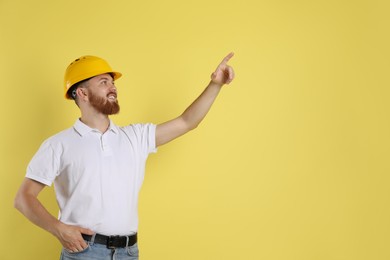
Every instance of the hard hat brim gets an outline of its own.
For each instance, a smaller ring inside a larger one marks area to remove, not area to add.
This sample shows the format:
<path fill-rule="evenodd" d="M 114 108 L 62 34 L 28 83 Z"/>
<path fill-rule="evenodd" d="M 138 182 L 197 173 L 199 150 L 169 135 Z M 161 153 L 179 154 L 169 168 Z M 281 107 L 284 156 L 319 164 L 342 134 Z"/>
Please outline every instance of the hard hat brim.
<path fill-rule="evenodd" d="M 80 75 L 79 79 L 74 79 L 74 82 L 70 83 L 71 82 L 67 83 L 70 85 L 66 86 L 67 90 L 65 94 L 65 98 L 68 99 L 72 100 L 72 98 L 69 94 L 69 90 L 76 84 L 82 81 L 87 80 L 94 77 L 104 74 L 111 74 L 114 80 L 114 81 L 122 77 L 122 73 L 115 71 L 109 71 L 105 72 L 90 73 L 87 75 Z"/>

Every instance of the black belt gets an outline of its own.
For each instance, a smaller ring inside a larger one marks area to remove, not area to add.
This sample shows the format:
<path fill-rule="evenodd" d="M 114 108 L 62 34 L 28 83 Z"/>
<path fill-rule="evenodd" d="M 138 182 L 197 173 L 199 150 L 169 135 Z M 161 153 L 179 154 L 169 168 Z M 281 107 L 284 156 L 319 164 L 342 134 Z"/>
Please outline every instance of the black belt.
<path fill-rule="evenodd" d="M 110 249 L 119 248 L 125 248 L 126 246 L 130 246 L 134 245 L 137 241 L 137 234 L 132 235 L 128 236 L 107 236 L 99 234 L 95 234 L 95 237 L 93 241 L 95 243 L 106 245 L 108 249 L 109 247 Z M 87 241 L 92 241 L 93 235 L 88 235 L 82 234 L 82 237 Z"/>

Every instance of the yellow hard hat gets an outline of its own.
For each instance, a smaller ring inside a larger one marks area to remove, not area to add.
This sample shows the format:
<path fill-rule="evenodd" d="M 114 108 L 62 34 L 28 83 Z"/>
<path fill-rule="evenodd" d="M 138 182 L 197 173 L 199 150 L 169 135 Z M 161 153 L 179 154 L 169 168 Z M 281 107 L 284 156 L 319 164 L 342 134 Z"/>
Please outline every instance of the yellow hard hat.
<path fill-rule="evenodd" d="M 100 58 L 95 56 L 91 56 L 87 55 L 88 56 L 83 56 L 77 59 L 70 64 L 67 68 L 65 74 L 64 80 L 65 94 L 65 98 L 72 99 L 68 93 L 69 89 L 75 84 L 84 80 L 101 74 L 110 73 L 113 77 L 114 81 L 123 75 L 118 72 L 113 71 L 108 63 L 104 60 Z"/>

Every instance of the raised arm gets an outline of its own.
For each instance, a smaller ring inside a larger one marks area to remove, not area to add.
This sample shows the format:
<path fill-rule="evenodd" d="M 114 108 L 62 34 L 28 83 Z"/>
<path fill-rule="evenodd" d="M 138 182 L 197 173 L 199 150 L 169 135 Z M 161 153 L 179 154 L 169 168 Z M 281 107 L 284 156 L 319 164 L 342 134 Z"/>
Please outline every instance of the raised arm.
<path fill-rule="evenodd" d="M 180 136 L 197 127 L 207 114 L 219 93 L 223 85 L 228 84 L 234 79 L 234 69 L 227 64 L 234 54 L 230 52 L 217 67 L 215 71 L 212 73 L 210 82 L 206 88 L 201 94 L 179 117 L 158 125 L 156 131 L 156 145 L 160 146 L 167 143 Z"/>

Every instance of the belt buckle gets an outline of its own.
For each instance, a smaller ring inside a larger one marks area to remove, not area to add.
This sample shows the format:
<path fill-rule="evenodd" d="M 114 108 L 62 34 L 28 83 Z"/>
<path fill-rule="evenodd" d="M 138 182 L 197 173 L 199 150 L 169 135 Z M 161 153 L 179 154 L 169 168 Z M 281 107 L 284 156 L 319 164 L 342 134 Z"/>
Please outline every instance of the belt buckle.
<path fill-rule="evenodd" d="M 116 246 L 120 236 L 118 235 L 114 236 L 109 236 L 107 243 L 107 248 L 110 249 L 116 249 L 117 246 Z"/>

